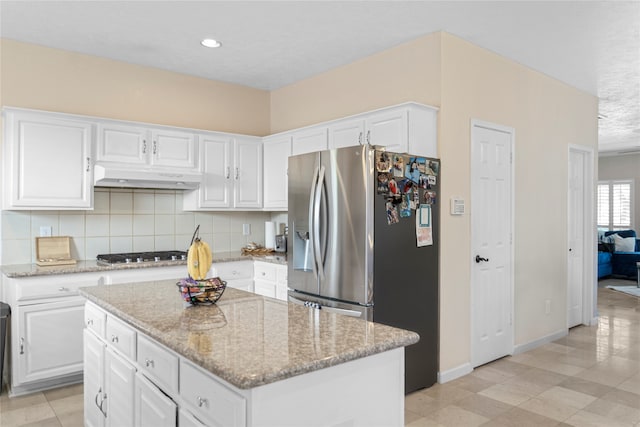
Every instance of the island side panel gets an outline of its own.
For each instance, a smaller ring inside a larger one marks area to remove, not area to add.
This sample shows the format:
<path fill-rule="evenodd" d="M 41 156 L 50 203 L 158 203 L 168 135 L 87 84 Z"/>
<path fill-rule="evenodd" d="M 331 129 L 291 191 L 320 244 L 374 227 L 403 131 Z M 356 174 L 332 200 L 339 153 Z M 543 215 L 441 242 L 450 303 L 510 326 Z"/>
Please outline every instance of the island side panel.
<path fill-rule="evenodd" d="M 299 426 L 302 419 L 306 427 L 325 426 L 399 426 L 404 426 L 404 347 L 388 351 L 255 388 L 247 391 L 247 427 L 272 426 Z"/>

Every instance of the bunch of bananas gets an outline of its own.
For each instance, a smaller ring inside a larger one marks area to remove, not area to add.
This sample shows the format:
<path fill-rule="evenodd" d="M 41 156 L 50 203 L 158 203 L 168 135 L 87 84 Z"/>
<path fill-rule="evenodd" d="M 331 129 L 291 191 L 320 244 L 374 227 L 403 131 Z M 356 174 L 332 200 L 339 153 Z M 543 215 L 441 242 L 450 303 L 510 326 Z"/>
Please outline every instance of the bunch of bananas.
<path fill-rule="evenodd" d="M 189 248 L 187 258 L 187 265 L 189 277 L 190 277 L 196 280 L 204 280 L 212 264 L 212 253 L 208 244 L 197 237 Z"/>

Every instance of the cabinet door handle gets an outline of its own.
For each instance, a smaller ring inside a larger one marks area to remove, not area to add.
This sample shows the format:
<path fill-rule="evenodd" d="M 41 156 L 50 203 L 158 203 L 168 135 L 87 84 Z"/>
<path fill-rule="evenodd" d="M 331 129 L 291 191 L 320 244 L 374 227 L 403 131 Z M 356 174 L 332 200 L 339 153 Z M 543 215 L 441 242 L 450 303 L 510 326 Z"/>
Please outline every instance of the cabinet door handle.
<path fill-rule="evenodd" d="M 90 326 L 94 324 L 94 323 L 93 319 L 88 319 L 86 323 L 87 323 L 88 326 Z"/>
<path fill-rule="evenodd" d="M 368 145 L 370 142 L 370 130 L 368 130 L 367 132 L 366 141 Z"/>
<path fill-rule="evenodd" d="M 102 398 L 100 402 L 99 408 L 105 418 L 107 417 L 106 408 L 103 408 L 103 405 L 105 401 L 107 398 L 107 394 L 105 393 Z"/>
<path fill-rule="evenodd" d="M 146 140 L 143 140 L 143 146 L 142 153 L 145 154 L 146 154 L 147 150 L 147 144 Z"/>
<path fill-rule="evenodd" d="M 226 169 L 227 170 L 226 175 L 226 179 L 229 179 L 230 177 L 230 168 L 228 165 Z"/>
<path fill-rule="evenodd" d="M 239 169 L 240 168 L 236 167 L 235 178 L 237 181 L 239 178 Z"/>
<path fill-rule="evenodd" d="M 145 363 L 146 367 L 149 367 L 154 368 L 154 360 L 149 359 L 145 359 Z"/>
<path fill-rule="evenodd" d="M 204 406 L 208 407 L 208 400 L 199 396 L 197 396 L 198 407 L 202 407 Z"/>
<path fill-rule="evenodd" d="M 90 161 L 90 157 L 86 157 L 86 172 L 89 172 L 90 170 L 90 166 L 91 162 Z"/>
<path fill-rule="evenodd" d="M 156 155 L 157 153 L 157 141 L 154 140 L 153 143 L 153 154 Z"/>
<path fill-rule="evenodd" d="M 69 288 L 62 286 L 57 289 L 61 292 L 68 292 L 69 290 Z"/>
<path fill-rule="evenodd" d="M 112 335 L 111 340 L 112 343 L 118 343 L 119 341 L 118 336 Z"/>
<path fill-rule="evenodd" d="M 22 336 L 20 339 L 20 355 L 23 355 L 24 353 L 24 339 Z"/>
<path fill-rule="evenodd" d="M 100 410 L 102 413 L 102 400 L 103 402 L 102 398 L 100 403 L 98 403 L 98 397 L 101 395 L 102 391 L 101 386 L 95 396 L 94 401 L 95 404 Z"/>
<path fill-rule="evenodd" d="M 358 144 L 361 145 L 362 145 L 363 137 L 363 132 L 360 132 L 359 135 L 358 140 Z"/>

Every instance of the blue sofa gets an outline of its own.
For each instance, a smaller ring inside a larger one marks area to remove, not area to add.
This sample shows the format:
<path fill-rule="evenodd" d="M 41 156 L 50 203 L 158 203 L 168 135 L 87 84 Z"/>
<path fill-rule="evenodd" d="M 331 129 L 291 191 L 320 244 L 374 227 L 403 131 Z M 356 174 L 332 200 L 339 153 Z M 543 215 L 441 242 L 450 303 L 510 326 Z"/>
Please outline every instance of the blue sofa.
<path fill-rule="evenodd" d="M 605 232 L 605 239 L 616 233 L 621 237 L 625 238 L 632 237 L 635 239 L 635 250 L 632 252 L 613 251 L 610 255 L 610 275 L 614 276 L 636 280 L 637 278 L 637 267 L 636 263 L 640 262 L 640 242 L 634 230 L 621 230 L 617 231 L 609 231 Z M 606 261 L 606 252 L 599 252 L 598 257 L 598 278 L 605 277 L 609 267 Z M 601 265 L 601 255 L 602 257 L 602 268 Z"/>

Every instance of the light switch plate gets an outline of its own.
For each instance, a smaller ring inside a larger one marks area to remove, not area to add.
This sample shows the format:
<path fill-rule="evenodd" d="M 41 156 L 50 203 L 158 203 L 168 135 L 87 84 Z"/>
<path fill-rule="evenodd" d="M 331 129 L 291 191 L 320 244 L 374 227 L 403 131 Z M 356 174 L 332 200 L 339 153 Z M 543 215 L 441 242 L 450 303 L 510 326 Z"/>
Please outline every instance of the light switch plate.
<path fill-rule="evenodd" d="M 52 226 L 40 226 L 40 237 L 51 237 L 52 235 Z"/>
<path fill-rule="evenodd" d="M 249 224 L 243 224 L 243 235 L 246 236 L 251 234 L 251 225 Z"/>

